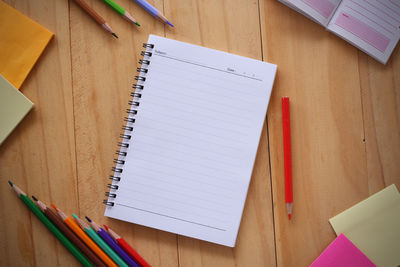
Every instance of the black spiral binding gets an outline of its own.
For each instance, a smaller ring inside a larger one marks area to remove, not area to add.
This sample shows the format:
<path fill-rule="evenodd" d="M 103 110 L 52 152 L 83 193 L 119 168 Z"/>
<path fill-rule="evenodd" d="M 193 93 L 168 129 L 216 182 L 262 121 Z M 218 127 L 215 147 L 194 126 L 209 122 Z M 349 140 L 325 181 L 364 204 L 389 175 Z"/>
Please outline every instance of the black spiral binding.
<path fill-rule="evenodd" d="M 153 44 L 144 43 L 142 47 L 146 49 L 140 53 L 144 58 L 139 60 L 140 67 L 137 68 L 138 75 L 135 77 L 136 83 L 131 87 L 136 91 L 129 93 L 132 98 L 128 103 L 130 108 L 126 109 L 127 117 L 124 117 L 124 121 L 127 123 L 121 128 L 124 132 L 119 135 L 121 139 L 118 143 L 118 145 L 121 148 L 114 153 L 118 156 L 114 160 L 115 166 L 111 168 L 113 175 L 110 175 L 109 178 L 113 182 L 110 184 L 108 184 L 109 191 L 104 194 L 109 198 L 102 201 L 104 204 L 111 207 L 114 206 L 114 201 L 117 196 L 116 192 L 119 188 L 118 184 L 121 180 L 121 175 L 123 171 L 123 166 L 125 163 L 125 158 L 128 154 L 129 142 L 133 139 L 132 134 L 134 130 L 134 124 L 136 120 L 136 116 L 138 112 L 137 108 L 139 107 L 142 96 L 142 92 L 144 89 L 144 84 L 143 84 L 146 80 L 146 75 L 148 72 L 148 68 L 152 54 L 151 50 L 155 47 Z"/>

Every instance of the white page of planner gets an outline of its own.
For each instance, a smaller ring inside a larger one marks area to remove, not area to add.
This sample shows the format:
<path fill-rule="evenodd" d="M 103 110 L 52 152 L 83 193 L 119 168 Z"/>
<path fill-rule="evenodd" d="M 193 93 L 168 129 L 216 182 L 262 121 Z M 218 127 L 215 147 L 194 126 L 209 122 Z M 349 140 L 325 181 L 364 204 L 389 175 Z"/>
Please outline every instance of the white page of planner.
<path fill-rule="evenodd" d="M 400 1 L 396 0 L 343 0 L 329 24 L 327 29 L 343 38 L 365 52 L 373 57 L 385 65 L 389 58 L 400 38 Z"/>

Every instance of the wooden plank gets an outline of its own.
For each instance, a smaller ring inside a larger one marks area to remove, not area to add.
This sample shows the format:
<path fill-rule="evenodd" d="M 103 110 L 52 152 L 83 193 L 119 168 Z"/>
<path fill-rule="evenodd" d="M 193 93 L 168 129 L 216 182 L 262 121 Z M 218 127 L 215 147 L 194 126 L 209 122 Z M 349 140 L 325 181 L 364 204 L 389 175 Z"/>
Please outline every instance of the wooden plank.
<path fill-rule="evenodd" d="M 33 3 L 28 1 L 5 1 L 20 11 L 56 34 L 49 44 L 21 88 L 21 92 L 35 103 L 35 107 L 0 147 L 0 194 L 3 205 L 0 212 L 0 233 L 2 241 L 0 247 L 0 255 L 2 266 L 46 266 L 67 265 L 72 262 L 76 262 L 73 257 L 52 235 L 46 228 L 24 205 L 6 183 L 8 179 L 12 180 L 29 195 L 33 194 L 47 203 L 53 202 L 62 204 L 66 209 L 77 209 L 78 205 L 76 179 L 72 98 L 68 6 L 67 1 L 41 1 Z"/>
<path fill-rule="evenodd" d="M 259 147 L 255 166 L 236 246 L 234 249 L 180 236 L 178 238 L 179 266 L 275 266 L 275 256 L 271 198 L 271 190 L 269 170 L 268 145 L 267 133 L 264 129 Z M 258 5 L 256 1 L 203 1 L 165 0 L 165 16 L 177 27 L 166 29 L 166 37 L 188 42 L 261 60 L 262 60 L 258 10 Z"/>
<path fill-rule="evenodd" d="M 400 71 L 400 63 L 399 46 L 393 53 L 391 58 L 386 66 L 381 64 L 360 51 L 359 55 L 360 77 L 362 92 L 365 138 L 367 156 L 368 178 L 370 193 L 374 193 L 393 183 L 400 189 L 400 165 L 398 164 L 400 157 L 400 108 L 400 78 L 398 74 Z"/>
<path fill-rule="evenodd" d="M 126 239 L 152 266 L 177 266 L 176 235 L 171 234 L 121 221 L 110 219 L 103 216 L 105 208 L 101 201 L 105 198 L 104 193 L 107 189 L 108 177 L 111 173 L 111 169 L 117 148 L 118 137 L 121 132 L 125 110 L 128 106 L 129 94 L 142 48 L 142 43 L 146 42 L 150 33 L 154 33 L 160 35 L 164 35 L 164 26 L 132 1 L 125 0 L 118 3 L 123 6 L 143 25 L 139 28 L 123 19 L 100 0 L 86 1 L 100 14 L 101 14 L 120 38 L 116 39 L 104 31 L 97 25 L 74 3 L 70 2 L 72 69 L 74 96 L 74 104 L 77 162 L 79 196 L 81 216 L 87 215 L 97 222 L 103 224 L 107 224 Z M 158 8 L 162 9 L 162 1 L 150 1 Z"/>
<path fill-rule="evenodd" d="M 368 179 L 364 138 L 362 108 L 358 59 L 358 50 L 348 43 L 328 32 L 324 28 L 275 0 L 260 1 L 261 22 L 264 59 L 278 64 L 278 74 L 268 114 L 270 150 L 276 236 L 277 260 L 278 266 L 305 266 L 310 264 L 335 237 L 333 230 L 328 222 L 329 218 L 365 198 L 371 193 Z M 288 221 L 284 200 L 284 184 L 281 109 L 281 97 L 286 95 L 291 98 L 292 149 L 293 157 L 294 208 L 292 221 Z"/>

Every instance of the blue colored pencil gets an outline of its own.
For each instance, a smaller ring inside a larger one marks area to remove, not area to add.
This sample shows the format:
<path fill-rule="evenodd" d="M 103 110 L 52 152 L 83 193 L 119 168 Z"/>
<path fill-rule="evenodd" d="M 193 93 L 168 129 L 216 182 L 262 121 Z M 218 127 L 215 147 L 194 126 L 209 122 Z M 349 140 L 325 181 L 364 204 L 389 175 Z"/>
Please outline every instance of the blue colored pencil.
<path fill-rule="evenodd" d="M 89 218 L 86 215 L 86 218 L 98 235 L 116 252 L 129 266 L 134 267 L 139 267 L 139 265 L 124 251 L 108 233 L 97 224 Z"/>
<path fill-rule="evenodd" d="M 172 27 L 174 27 L 174 25 L 166 19 L 164 15 L 158 10 L 153 6 L 150 4 L 145 0 L 133 0 L 138 4 L 154 17 L 159 19 Z"/>

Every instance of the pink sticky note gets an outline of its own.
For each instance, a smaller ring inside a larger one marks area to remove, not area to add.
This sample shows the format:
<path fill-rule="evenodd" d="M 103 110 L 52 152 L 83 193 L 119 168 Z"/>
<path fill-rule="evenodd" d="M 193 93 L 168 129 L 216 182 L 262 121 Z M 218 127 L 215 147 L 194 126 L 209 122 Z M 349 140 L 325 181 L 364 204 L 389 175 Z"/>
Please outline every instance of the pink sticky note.
<path fill-rule="evenodd" d="M 364 267 L 376 267 L 376 265 L 363 254 L 353 243 L 342 234 L 340 234 L 323 252 L 311 265 L 310 267 L 336 267 L 341 266 Z"/>

